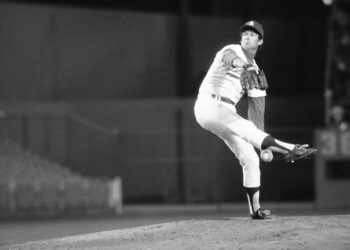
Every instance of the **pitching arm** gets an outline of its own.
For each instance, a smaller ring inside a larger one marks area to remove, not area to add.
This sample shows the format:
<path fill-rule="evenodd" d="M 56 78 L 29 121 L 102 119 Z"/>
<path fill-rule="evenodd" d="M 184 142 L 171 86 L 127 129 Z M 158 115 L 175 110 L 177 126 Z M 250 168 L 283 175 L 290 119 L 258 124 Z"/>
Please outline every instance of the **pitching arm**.
<path fill-rule="evenodd" d="M 226 49 L 223 53 L 222 58 L 222 60 L 225 66 L 228 67 L 242 67 L 247 64 L 238 56 L 234 50 L 230 49 Z"/>

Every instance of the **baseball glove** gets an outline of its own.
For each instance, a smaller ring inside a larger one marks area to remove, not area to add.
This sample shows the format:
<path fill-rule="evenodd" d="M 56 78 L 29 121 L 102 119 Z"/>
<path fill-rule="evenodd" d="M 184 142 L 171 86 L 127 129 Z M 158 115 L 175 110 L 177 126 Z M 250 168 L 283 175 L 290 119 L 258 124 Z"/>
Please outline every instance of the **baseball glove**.
<path fill-rule="evenodd" d="M 268 88 L 268 86 L 265 74 L 264 74 L 263 70 L 258 70 L 254 67 L 251 65 L 245 65 L 241 74 L 240 79 L 240 80 L 243 90 L 247 91 L 256 88 L 254 89 L 259 89 L 264 90 Z"/>

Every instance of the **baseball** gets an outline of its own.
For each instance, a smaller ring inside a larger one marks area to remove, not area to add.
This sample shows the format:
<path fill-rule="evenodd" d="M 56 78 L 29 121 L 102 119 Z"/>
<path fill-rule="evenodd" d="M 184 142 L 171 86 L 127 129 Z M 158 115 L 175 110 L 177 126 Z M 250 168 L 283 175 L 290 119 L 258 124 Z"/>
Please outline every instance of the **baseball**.
<path fill-rule="evenodd" d="M 262 151 L 261 152 L 260 157 L 262 161 L 267 162 L 271 162 L 273 159 L 273 154 L 271 150 L 264 150 Z"/>

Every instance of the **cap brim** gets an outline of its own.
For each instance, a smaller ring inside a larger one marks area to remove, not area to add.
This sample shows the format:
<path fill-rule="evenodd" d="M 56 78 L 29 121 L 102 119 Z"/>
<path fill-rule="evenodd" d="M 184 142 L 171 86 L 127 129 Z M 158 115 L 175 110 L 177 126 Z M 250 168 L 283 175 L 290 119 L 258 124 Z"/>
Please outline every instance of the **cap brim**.
<path fill-rule="evenodd" d="M 242 25 L 240 28 L 240 33 L 242 33 L 247 30 L 252 30 L 254 31 L 262 37 L 262 35 L 255 27 L 248 25 Z"/>

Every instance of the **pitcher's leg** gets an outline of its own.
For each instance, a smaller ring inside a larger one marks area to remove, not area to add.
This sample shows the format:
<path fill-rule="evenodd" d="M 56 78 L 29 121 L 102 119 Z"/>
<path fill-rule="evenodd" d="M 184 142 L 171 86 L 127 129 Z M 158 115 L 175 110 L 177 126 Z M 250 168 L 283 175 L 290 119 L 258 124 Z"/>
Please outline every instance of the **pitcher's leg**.
<path fill-rule="evenodd" d="M 270 149 L 276 152 L 278 152 L 286 154 L 294 149 L 295 145 L 296 144 L 292 144 L 280 141 L 270 136 L 267 136 L 263 141 L 261 147 L 263 149 Z"/>
<path fill-rule="evenodd" d="M 252 145 L 248 143 L 240 137 L 236 136 L 230 136 L 225 141 L 226 144 L 235 155 L 238 159 L 242 168 L 243 176 L 243 185 L 246 189 L 250 214 L 254 214 L 260 207 L 260 196 L 259 198 L 260 192 L 259 188 L 260 186 L 260 169 L 259 165 L 260 161 L 258 156 Z"/>
<path fill-rule="evenodd" d="M 238 135 L 249 143 L 255 147 L 259 149 L 269 149 L 275 152 L 285 154 L 285 162 L 293 162 L 296 160 L 310 157 L 311 155 L 316 153 L 317 149 L 313 148 L 309 148 L 308 144 L 303 145 L 293 144 L 278 140 L 274 138 L 268 134 L 260 130 L 251 122 L 242 118 L 240 118 L 233 122 L 235 120 L 232 120 L 228 127 L 232 132 Z"/>
<path fill-rule="evenodd" d="M 226 124 L 227 129 L 231 131 L 231 134 L 233 134 L 237 135 L 247 142 L 252 145 L 256 148 L 260 149 L 263 141 L 269 134 L 265 133 L 264 131 L 260 130 L 250 121 L 243 118 L 237 114 L 233 114 L 230 120 Z"/>
<path fill-rule="evenodd" d="M 260 162 L 259 157 L 251 144 L 248 143 L 244 140 L 238 136 L 230 136 L 224 139 L 226 144 L 235 155 L 239 161 L 240 165 L 242 166 L 243 176 L 243 183 L 244 187 L 260 187 L 260 169 L 259 164 Z"/>
<path fill-rule="evenodd" d="M 210 131 L 218 136 L 225 141 L 225 137 L 237 135 L 255 147 L 260 149 L 261 145 L 263 141 L 268 135 L 268 134 L 260 130 L 250 121 L 243 118 L 235 112 L 235 109 L 230 109 L 220 103 L 216 102 L 212 100 L 202 99 L 196 100 L 195 109 L 195 116 L 198 123 L 204 128 Z"/>
<path fill-rule="evenodd" d="M 262 149 L 268 148 L 275 152 L 284 154 L 287 162 L 292 162 L 295 160 L 305 158 L 312 154 L 316 153 L 318 149 L 308 148 L 308 145 L 299 145 L 283 142 L 272 137 L 268 134 L 260 130 L 250 121 L 243 118 L 232 110 L 218 103 L 211 100 L 197 100 L 195 107 L 195 115 L 198 122 L 201 126 L 215 134 L 224 140 L 229 136 L 233 136 L 235 135 L 240 137 L 247 142 L 253 145 L 255 148 Z"/>

